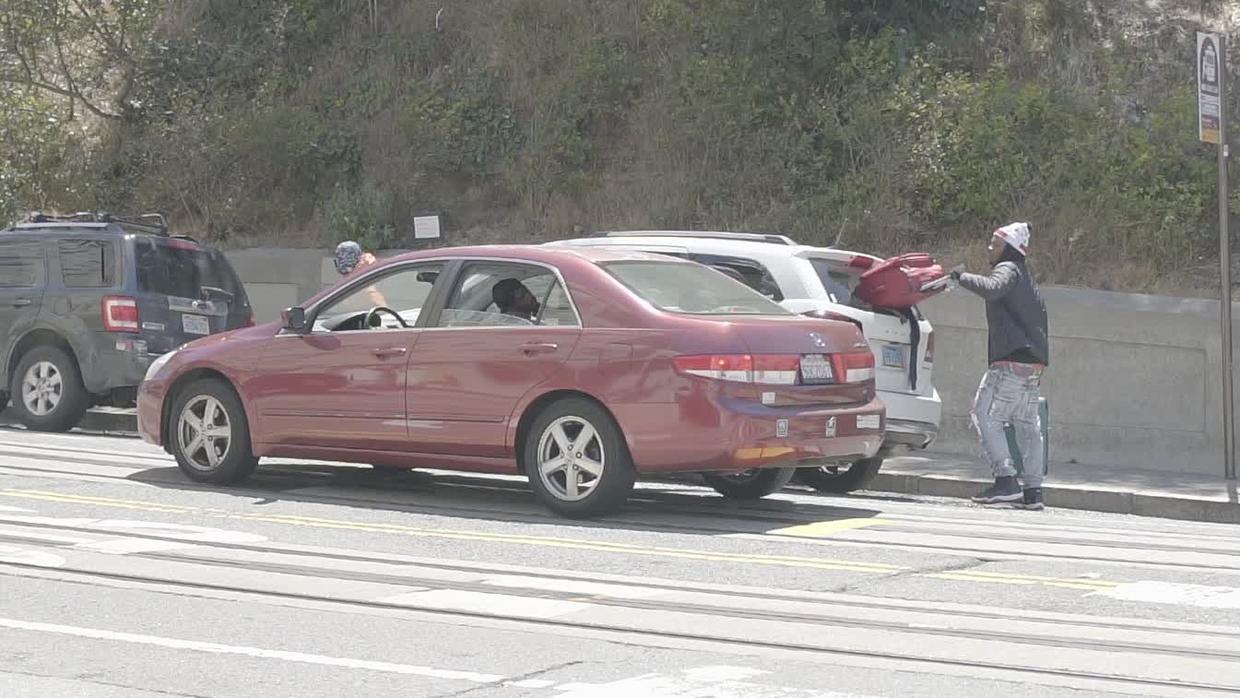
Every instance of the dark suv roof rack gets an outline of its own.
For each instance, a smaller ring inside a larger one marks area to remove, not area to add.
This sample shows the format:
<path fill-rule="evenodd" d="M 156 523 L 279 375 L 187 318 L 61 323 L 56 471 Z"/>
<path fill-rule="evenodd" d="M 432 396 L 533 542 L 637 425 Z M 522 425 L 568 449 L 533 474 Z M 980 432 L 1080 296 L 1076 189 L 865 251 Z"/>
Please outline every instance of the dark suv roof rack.
<path fill-rule="evenodd" d="M 65 223 L 88 223 L 105 224 L 114 223 L 128 229 L 135 229 L 164 236 L 168 235 L 168 225 L 165 216 L 159 213 L 151 213 L 134 216 L 119 216 L 106 212 L 81 212 L 64 215 L 50 214 L 39 212 L 31 213 L 25 223 L 30 224 Z"/>
<path fill-rule="evenodd" d="M 760 242 L 771 244 L 794 246 L 799 244 L 787 236 L 771 234 L 698 231 L 612 231 L 603 233 L 602 237 L 677 237 L 728 240 Z"/>

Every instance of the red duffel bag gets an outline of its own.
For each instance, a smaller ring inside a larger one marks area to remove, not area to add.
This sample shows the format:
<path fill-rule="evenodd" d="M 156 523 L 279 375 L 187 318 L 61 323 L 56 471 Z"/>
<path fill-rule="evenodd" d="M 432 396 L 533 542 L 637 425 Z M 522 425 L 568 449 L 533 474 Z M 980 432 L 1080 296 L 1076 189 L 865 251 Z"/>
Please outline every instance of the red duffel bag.
<path fill-rule="evenodd" d="M 911 308 L 944 289 L 945 284 L 936 282 L 944 281 L 947 274 L 931 255 L 923 253 L 910 253 L 887 259 L 862 274 L 854 294 L 872 306 L 895 309 Z"/>

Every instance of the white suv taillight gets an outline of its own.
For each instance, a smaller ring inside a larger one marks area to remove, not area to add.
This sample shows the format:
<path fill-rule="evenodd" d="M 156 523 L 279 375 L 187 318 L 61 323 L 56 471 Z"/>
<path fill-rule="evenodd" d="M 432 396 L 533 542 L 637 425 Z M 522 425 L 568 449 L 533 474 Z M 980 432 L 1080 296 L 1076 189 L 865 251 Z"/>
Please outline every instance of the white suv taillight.
<path fill-rule="evenodd" d="M 928 333 L 926 339 L 926 345 L 924 362 L 931 365 L 934 361 L 935 341 L 935 335 L 933 331 Z"/>
<path fill-rule="evenodd" d="M 136 299 L 125 297 L 108 296 L 103 299 L 102 306 L 102 313 L 104 329 L 108 332 L 136 332 L 140 331 L 139 314 Z"/>

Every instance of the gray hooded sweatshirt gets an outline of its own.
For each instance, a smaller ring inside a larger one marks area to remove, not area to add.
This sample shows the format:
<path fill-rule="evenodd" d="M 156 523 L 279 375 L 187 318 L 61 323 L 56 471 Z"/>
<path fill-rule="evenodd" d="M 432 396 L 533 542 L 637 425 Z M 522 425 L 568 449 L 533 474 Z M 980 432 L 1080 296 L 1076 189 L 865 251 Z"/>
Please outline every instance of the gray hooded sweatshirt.
<path fill-rule="evenodd" d="M 959 285 L 986 300 L 989 331 L 989 362 L 1008 361 L 1049 365 L 1049 349 L 1047 313 L 1044 302 L 1022 255 L 1013 252 L 994 267 L 990 275 L 960 274 Z"/>

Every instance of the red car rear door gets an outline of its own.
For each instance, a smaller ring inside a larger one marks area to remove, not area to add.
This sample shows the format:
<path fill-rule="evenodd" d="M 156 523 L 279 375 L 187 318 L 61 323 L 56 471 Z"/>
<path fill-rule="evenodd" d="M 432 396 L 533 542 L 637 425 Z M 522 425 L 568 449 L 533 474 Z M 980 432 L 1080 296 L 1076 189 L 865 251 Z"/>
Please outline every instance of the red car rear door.
<path fill-rule="evenodd" d="M 508 455 L 505 441 L 509 419 L 521 398 L 560 371 L 567 370 L 566 363 L 581 333 L 580 321 L 557 273 L 548 267 L 510 262 L 471 261 L 464 264 L 447 294 L 447 303 L 420 337 L 409 365 L 407 402 L 410 448 L 421 453 L 503 459 Z M 496 301 L 496 285 L 514 288 L 514 282 L 528 291 L 535 304 L 505 311 Z"/>

